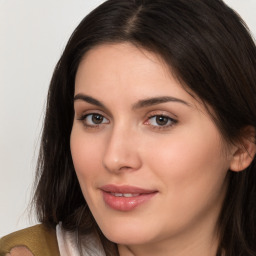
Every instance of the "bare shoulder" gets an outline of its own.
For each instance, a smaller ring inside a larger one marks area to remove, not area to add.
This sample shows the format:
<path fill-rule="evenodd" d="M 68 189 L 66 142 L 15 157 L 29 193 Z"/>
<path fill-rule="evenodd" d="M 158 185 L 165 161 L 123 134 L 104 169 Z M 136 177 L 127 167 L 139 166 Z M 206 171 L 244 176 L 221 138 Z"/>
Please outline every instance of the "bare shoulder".
<path fill-rule="evenodd" d="M 43 224 L 39 224 L 22 230 L 17 231 L 6 236 L 0 239 L 0 256 L 59 256 L 58 241 L 57 243 L 56 230 L 53 228 L 47 227 Z"/>
<path fill-rule="evenodd" d="M 5 255 L 7 256 L 34 256 L 30 250 L 24 246 L 19 246 L 12 248 L 10 252 Z"/>

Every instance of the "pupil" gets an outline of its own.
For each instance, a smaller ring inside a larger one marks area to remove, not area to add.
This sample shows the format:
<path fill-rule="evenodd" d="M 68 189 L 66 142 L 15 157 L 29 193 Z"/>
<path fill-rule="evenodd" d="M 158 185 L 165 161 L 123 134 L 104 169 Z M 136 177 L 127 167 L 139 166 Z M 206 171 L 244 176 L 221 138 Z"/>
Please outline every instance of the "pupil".
<path fill-rule="evenodd" d="M 157 124 L 160 125 L 166 125 L 168 122 L 168 118 L 163 116 L 158 116 L 156 119 Z"/>
<path fill-rule="evenodd" d="M 103 118 L 101 115 L 96 115 L 96 114 L 92 116 L 92 119 L 93 123 L 98 124 L 100 124 L 102 122 Z"/>

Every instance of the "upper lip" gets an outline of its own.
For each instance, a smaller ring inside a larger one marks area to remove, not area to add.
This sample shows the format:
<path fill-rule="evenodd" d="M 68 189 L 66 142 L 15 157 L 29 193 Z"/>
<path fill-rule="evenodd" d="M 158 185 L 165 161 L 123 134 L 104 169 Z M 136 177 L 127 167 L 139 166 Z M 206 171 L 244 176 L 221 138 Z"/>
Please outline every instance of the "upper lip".
<path fill-rule="evenodd" d="M 127 194 L 125 193 L 134 194 L 146 194 L 158 192 L 156 190 L 146 189 L 133 186 L 127 185 L 123 185 L 121 186 L 112 184 L 108 184 L 101 187 L 100 188 L 102 191 L 110 193 L 118 193 Z"/>

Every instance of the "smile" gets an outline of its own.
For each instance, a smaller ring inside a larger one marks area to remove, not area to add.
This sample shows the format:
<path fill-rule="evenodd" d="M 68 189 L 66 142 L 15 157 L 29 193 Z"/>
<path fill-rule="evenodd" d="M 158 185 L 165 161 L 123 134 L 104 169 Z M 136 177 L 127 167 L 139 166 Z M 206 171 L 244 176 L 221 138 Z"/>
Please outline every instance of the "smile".
<path fill-rule="evenodd" d="M 131 197 L 139 196 L 141 194 L 136 194 L 124 193 L 126 194 L 118 193 L 111 193 L 111 195 L 118 197 L 128 197 L 126 198 Z"/>
<path fill-rule="evenodd" d="M 102 192 L 104 202 L 105 202 L 106 206 L 118 211 L 130 211 L 134 209 L 148 201 L 155 195 L 159 192 L 154 190 L 149 190 L 131 186 L 122 186 L 110 185 L 106 185 L 100 188 Z"/>

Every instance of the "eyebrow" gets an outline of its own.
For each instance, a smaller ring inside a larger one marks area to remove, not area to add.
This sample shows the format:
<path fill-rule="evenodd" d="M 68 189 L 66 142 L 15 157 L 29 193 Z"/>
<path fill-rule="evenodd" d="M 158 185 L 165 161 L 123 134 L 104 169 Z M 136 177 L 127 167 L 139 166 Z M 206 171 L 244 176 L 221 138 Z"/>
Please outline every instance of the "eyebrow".
<path fill-rule="evenodd" d="M 174 97 L 166 96 L 161 96 L 159 97 L 148 98 L 141 100 L 140 100 L 134 104 L 133 103 L 132 109 L 138 109 L 147 107 L 164 103 L 170 102 L 174 102 L 183 104 L 187 106 L 191 106 L 190 104 L 185 101 Z M 78 100 L 81 100 L 100 107 L 107 109 L 107 108 L 103 103 L 96 99 L 90 96 L 79 93 L 80 94 L 75 95 L 74 98 L 74 102 Z"/>
<path fill-rule="evenodd" d="M 190 104 L 185 101 L 174 97 L 166 96 L 159 96 L 161 97 L 156 97 L 140 100 L 136 103 L 134 104 L 132 108 L 135 109 L 137 109 L 147 107 L 164 103 L 170 102 L 174 102 L 181 103 L 187 106 L 191 106 Z"/>
<path fill-rule="evenodd" d="M 82 94 L 77 94 L 76 96 L 75 94 L 74 101 L 74 102 L 78 100 L 81 100 L 97 106 L 104 108 L 106 108 L 103 103 L 96 99 L 90 96 Z"/>

